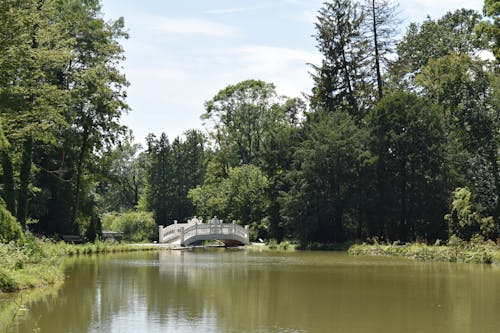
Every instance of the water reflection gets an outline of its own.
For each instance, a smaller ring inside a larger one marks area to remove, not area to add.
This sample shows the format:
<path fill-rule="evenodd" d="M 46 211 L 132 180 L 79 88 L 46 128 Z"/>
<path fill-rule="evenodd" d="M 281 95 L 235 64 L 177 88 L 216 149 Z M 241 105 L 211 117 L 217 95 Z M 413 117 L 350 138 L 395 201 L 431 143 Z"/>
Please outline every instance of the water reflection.
<path fill-rule="evenodd" d="M 217 250 L 213 251 L 178 251 L 154 253 L 126 254 L 78 258 L 68 262 L 68 279 L 56 293 L 30 305 L 30 315 L 20 322 L 19 326 L 9 328 L 11 332 L 30 332 L 35 328 L 40 328 L 41 332 L 212 332 L 461 332 L 498 332 L 500 307 L 500 268 L 491 266 L 432 263 L 418 263 L 407 260 L 380 258 L 354 257 L 336 253 L 302 252 L 288 254 Z"/>

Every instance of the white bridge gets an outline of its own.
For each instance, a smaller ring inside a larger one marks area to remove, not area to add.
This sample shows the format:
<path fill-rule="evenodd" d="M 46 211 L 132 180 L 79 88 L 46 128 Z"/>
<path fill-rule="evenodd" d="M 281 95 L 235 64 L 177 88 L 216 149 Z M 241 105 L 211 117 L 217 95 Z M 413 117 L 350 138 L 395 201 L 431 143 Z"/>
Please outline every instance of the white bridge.
<path fill-rule="evenodd" d="M 226 246 L 245 245 L 249 245 L 249 233 L 248 226 L 243 227 L 235 223 L 225 223 L 215 217 L 207 223 L 203 223 L 195 217 L 186 223 L 177 223 L 177 221 L 167 227 L 159 226 L 159 243 L 164 243 L 175 244 L 183 246 L 187 246 L 207 240 L 217 240 L 223 242 Z"/>

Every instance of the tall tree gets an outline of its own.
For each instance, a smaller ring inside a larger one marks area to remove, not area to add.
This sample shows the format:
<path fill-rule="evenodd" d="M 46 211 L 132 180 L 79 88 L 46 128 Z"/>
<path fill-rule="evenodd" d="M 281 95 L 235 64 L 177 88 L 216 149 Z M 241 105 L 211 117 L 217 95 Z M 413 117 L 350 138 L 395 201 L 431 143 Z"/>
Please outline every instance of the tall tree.
<path fill-rule="evenodd" d="M 210 100 L 205 103 L 206 112 L 201 117 L 211 124 L 210 132 L 218 147 L 221 152 L 228 155 L 226 163 L 229 166 L 252 163 L 258 165 L 262 157 L 263 143 L 272 131 L 275 124 L 281 121 L 284 115 L 280 112 L 276 112 L 276 107 L 280 101 L 273 84 L 255 80 L 247 80 L 228 86 L 220 91 Z"/>
<path fill-rule="evenodd" d="M 57 129 L 65 124 L 60 109 L 64 99 L 64 94 L 55 83 L 52 74 L 62 68 L 69 57 L 68 40 L 64 38 L 57 21 L 53 19 L 56 9 L 52 1 L 23 0 L 2 2 L 0 44 L 2 44 L 0 71 L 0 93 L 2 97 L 0 111 L 4 118 L 5 132 L 11 143 L 11 151 L 4 152 L 2 160 L 8 176 L 15 175 L 9 170 L 15 167 L 14 160 L 21 162 L 17 208 L 13 209 L 12 189 L 13 179 L 5 179 L 8 206 L 17 216 L 21 224 L 25 227 L 28 211 L 29 186 L 31 181 L 32 157 L 34 146 L 54 144 Z M 22 159 L 16 159 L 21 153 Z"/>
<path fill-rule="evenodd" d="M 363 7 L 366 17 L 365 25 L 368 32 L 367 36 L 370 41 L 370 52 L 372 55 L 372 67 L 375 72 L 375 79 L 377 87 L 378 99 L 383 97 L 384 84 L 383 79 L 383 71 L 387 66 L 389 62 L 389 56 L 394 52 L 395 37 L 397 33 L 396 26 L 400 23 L 397 17 L 397 11 L 398 5 L 392 1 L 386 0 L 365 0 Z"/>
<path fill-rule="evenodd" d="M 363 13 L 357 4 L 349 0 L 335 0 L 330 2 L 326 2 L 317 15 L 316 34 L 317 47 L 323 56 L 321 66 L 312 65 L 313 71 L 312 76 L 314 84 L 310 98 L 310 102 L 313 109 L 322 109 L 328 112 L 332 112 L 341 108 L 347 110 L 353 115 L 360 117 L 362 112 L 366 110 L 372 103 L 373 93 L 369 87 L 369 77 L 367 60 L 368 44 L 362 33 L 362 25 L 365 18 Z"/>
<path fill-rule="evenodd" d="M 454 53 L 460 55 L 465 54 L 473 57 L 479 55 L 483 49 L 483 45 L 477 33 L 476 28 L 482 17 L 479 13 L 473 10 L 463 9 L 452 12 L 448 12 L 440 19 L 434 20 L 429 17 L 420 25 L 415 23 L 410 24 L 404 37 L 397 45 L 397 59 L 390 65 L 390 73 L 392 84 L 407 89 L 415 89 L 414 79 L 424 66 L 428 64 L 430 60 L 446 56 L 450 53 Z"/>
<path fill-rule="evenodd" d="M 187 196 L 189 190 L 203 183 L 206 167 L 206 155 L 205 138 L 199 131 L 191 130 L 185 133 L 185 139 L 176 138 L 171 144 L 164 133 L 157 140 L 153 135 L 148 136 L 148 149 L 147 154 L 149 159 L 148 182 L 148 196 L 149 206 L 153 212 L 157 225 L 169 225 L 175 220 L 182 220 L 194 215 L 196 210 Z"/>
<path fill-rule="evenodd" d="M 306 243 L 313 241 L 326 242 L 341 242 L 352 236 L 356 231 L 352 228 L 352 224 L 361 223 L 357 209 L 362 206 L 363 183 L 358 180 L 365 180 L 373 162 L 368 147 L 368 133 L 357 126 L 351 116 L 345 112 L 337 112 L 333 114 L 321 115 L 320 121 L 315 121 L 309 130 L 307 139 L 300 145 L 295 154 L 295 160 L 296 168 L 289 175 L 289 180 L 292 184 L 290 189 L 282 198 L 282 213 L 286 225 L 301 242 Z"/>
<path fill-rule="evenodd" d="M 497 95 L 495 83 L 498 79 L 494 72 L 494 66 L 491 62 L 475 59 L 465 54 L 459 55 L 451 53 L 449 55 L 430 61 L 428 65 L 423 67 L 420 74 L 416 78 L 416 83 L 423 88 L 422 92 L 444 107 L 445 113 L 445 118 L 448 128 L 449 137 L 457 137 L 469 156 L 465 169 L 469 174 L 467 183 L 453 184 L 453 188 L 459 186 L 469 186 L 478 197 L 482 205 L 487 208 L 488 213 L 498 218 L 498 200 L 492 199 L 500 195 L 498 159 L 498 152 L 500 145 L 499 131 L 500 125 Z M 481 171 L 486 167 L 486 172 Z"/>
<path fill-rule="evenodd" d="M 378 229 L 377 234 L 390 240 L 414 241 L 419 237 L 430 240 L 445 236 L 442 219 L 446 210 L 447 188 L 444 180 L 446 164 L 445 133 L 440 109 L 428 100 L 406 92 L 400 92 L 384 97 L 370 113 L 369 120 L 371 143 L 371 150 L 377 159 L 376 170 L 376 189 L 377 213 L 374 218 Z"/>
<path fill-rule="evenodd" d="M 124 59 L 122 47 L 118 39 L 129 37 L 124 31 L 124 22 L 122 18 L 110 23 L 104 21 L 101 14 L 101 8 L 98 0 L 91 1 L 77 1 L 62 4 L 61 9 L 69 27 L 69 36 L 75 40 L 72 59 L 69 65 L 69 74 L 67 78 L 67 85 L 71 87 L 70 92 L 70 102 L 67 116 L 72 126 L 68 135 L 76 137 L 78 144 L 78 155 L 73 176 L 74 192 L 73 215 L 71 220 L 75 223 L 79 210 L 82 180 L 85 169 L 85 164 L 89 157 L 89 153 L 102 148 L 104 144 L 113 142 L 118 134 L 123 133 L 124 129 L 118 122 L 122 114 L 129 109 L 125 101 L 126 94 L 124 90 L 128 83 L 125 77 L 120 71 L 118 65 Z"/>

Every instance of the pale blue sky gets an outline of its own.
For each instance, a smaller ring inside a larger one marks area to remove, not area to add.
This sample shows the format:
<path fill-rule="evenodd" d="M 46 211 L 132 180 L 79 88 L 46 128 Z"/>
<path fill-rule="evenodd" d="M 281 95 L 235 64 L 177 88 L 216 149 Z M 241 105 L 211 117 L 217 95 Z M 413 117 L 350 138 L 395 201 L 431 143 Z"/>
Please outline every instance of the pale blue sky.
<path fill-rule="evenodd" d="M 148 0 L 102 0 L 105 19 L 114 19 L 123 16 L 131 38 L 123 42 L 127 59 L 123 64 L 124 71 L 131 84 L 128 90 L 128 102 L 132 109 L 130 113 L 123 117 L 123 123 L 133 129 L 136 141 L 143 142 L 146 134 L 166 132 L 171 139 L 190 128 L 203 128 L 200 116 L 204 110 L 203 103 L 229 84 L 233 84 L 246 79 L 259 79 L 276 84 L 278 93 L 292 97 L 301 96 L 303 92 L 309 92 L 312 86 L 307 63 L 317 63 L 320 57 L 315 48 L 315 42 L 313 37 L 315 16 L 324 1 L 314 0 L 186 0 L 180 1 Z M 463 8 L 482 9 L 482 0 L 400 0 L 400 8 L 404 21 L 401 31 L 411 22 L 422 22 L 428 14 L 433 18 L 438 18 L 448 11 Z"/>

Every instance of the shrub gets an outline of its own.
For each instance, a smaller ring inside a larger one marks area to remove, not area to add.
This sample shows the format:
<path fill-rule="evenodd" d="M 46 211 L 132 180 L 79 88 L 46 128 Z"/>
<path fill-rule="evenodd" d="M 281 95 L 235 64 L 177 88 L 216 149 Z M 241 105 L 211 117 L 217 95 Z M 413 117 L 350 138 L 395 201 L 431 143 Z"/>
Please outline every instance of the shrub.
<path fill-rule="evenodd" d="M 158 236 L 158 229 L 154 220 L 151 212 L 138 212 L 130 211 L 132 212 L 118 213 L 109 213 L 104 215 L 102 219 L 103 229 L 112 231 L 121 232 L 123 233 L 123 239 L 136 242 L 148 240 L 155 240 Z"/>
<path fill-rule="evenodd" d="M 450 206 L 450 213 L 445 215 L 444 219 L 448 225 L 449 235 L 456 235 L 463 239 L 468 240 L 476 233 L 481 233 L 484 237 L 493 239 L 497 233 L 493 217 L 489 216 L 484 216 L 484 208 L 476 202 L 474 194 L 466 187 L 462 188 L 458 188 L 455 190 L 453 200 Z"/>
<path fill-rule="evenodd" d="M 21 226 L 18 222 L 6 208 L 4 203 L 0 199 L 0 242 L 8 242 L 14 240 L 23 240 L 24 238 L 23 232 Z"/>

